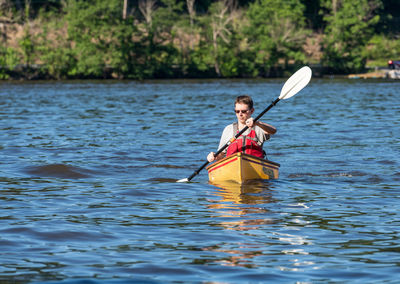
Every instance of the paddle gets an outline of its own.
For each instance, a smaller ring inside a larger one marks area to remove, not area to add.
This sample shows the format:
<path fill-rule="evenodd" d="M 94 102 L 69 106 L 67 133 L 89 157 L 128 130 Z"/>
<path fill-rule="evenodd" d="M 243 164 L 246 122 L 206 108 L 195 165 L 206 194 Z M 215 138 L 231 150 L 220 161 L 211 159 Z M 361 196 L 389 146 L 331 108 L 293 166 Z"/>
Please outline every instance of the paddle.
<path fill-rule="evenodd" d="M 304 66 L 292 75 L 286 82 L 282 88 L 281 92 L 279 97 L 274 101 L 262 112 L 254 119 L 254 123 L 259 119 L 282 99 L 287 99 L 295 95 L 307 85 L 311 79 L 312 73 L 311 69 L 307 66 Z M 249 128 L 246 125 L 242 130 L 235 135 L 234 139 L 228 142 L 222 147 L 214 154 L 215 158 L 217 156 L 225 149 L 236 139 L 245 132 Z M 208 160 L 198 169 L 190 176 L 187 178 L 178 180 L 177 182 L 187 182 L 194 178 L 201 170 L 209 164 Z"/>

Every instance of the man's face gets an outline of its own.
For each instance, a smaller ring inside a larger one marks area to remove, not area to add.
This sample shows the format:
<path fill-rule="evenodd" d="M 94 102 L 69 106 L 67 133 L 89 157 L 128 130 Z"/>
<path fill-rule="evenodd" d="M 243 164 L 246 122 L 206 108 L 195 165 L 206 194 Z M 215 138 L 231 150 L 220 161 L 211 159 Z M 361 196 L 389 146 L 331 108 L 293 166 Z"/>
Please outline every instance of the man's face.
<path fill-rule="evenodd" d="M 241 124 L 245 124 L 246 120 L 250 118 L 254 111 L 254 109 L 249 109 L 249 106 L 246 104 L 236 103 L 235 106 L 235 112 L 238 120 Z"/>

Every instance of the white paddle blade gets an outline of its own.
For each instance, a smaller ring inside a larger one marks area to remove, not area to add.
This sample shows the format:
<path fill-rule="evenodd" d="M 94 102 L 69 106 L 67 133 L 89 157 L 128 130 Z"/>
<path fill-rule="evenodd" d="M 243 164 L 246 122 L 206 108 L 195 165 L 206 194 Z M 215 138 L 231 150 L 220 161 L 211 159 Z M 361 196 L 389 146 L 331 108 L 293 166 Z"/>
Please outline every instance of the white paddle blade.
<path fill-rule="evenodd" d="M 184 178 L 184 179 L 177 180 L 178 183 L 187 182 L 189 182 L 188 178 Z"/>
<path fill-rule="evenodd" d="M 292 75 L 286 82 L 282 88 L 279 98 L 280 99 L 287 99 L 295 95 L 307 85 L 311 79 L 312 75 L 312 71 L 308 66 L 304 66 Z"/>

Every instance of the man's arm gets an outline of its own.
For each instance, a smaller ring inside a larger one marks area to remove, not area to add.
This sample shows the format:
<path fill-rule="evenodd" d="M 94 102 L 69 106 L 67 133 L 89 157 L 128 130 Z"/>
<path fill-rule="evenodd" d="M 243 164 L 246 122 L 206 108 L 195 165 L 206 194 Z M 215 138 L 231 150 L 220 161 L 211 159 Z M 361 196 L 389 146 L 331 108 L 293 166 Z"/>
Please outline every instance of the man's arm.
<path fill-rule="evenodd" d="M 277 129 L 273 126 L 269 124 L 263 122 L 257 121 L 254 124 L 254 120 L 253 118 L 249 118 L 246 122 L 246 126 L 247 126 L 250 128 L 256 125 L 257 126 L 261 128 L 266 134 L 272 135 L 276 133 Z"/>
<path fill-rule="evenodd" d="M 259 126 L 262 129 L 268 134 L 272 135 L 276 133 L 277 131 L 277 129 L 273 126 L 269 124 L 263 122 L 257 121 L 256 121 L 255 125 Z"/>
<path fill-rule="evenodd" d="M 230 128 L 232 128 L 229 124 L 227 127 L 225 127 L 221 136 L 218 150 L 222 147 L 229 141 L 231 137 L 231 133 L 234 131 Z M 226 148 L 224 151 L 220 153 L 217 157 L 214 157 L 214 152 L 210 152 L 207 157 L 207 159 L 210 163 L 211 162 L 215 160 L 219 160 L 225 157 L 226 153 Z"/>

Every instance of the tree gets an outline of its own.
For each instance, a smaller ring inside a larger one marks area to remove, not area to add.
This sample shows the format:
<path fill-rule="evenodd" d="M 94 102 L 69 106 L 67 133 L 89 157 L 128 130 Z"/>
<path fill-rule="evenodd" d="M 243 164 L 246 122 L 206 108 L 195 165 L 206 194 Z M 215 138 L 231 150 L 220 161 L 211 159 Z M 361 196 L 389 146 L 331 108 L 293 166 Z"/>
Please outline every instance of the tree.
<path fill-rule="evenodd" d="M 175 38 L 174 28 L 179 19 L 179 16 L 183 9 L 183 3 L 176 0 L 163 0 L 158 2 L 151 0 L 142 0 L 139 3 L 139 9 L 142 13 L 145 19 L 144 28 L 145 26 L 145 32 L 141 35 L 144 58 L 143 64 L 145 77 L 170 77 L 174 76 L 174 64 L 179 61 L 178 51 L 174 44 L 174 36 Z"/>
<path fill-rule="evenodd" d="M 187 8 L 189 14 L 190 20 L 190 24 L 191 28 L 193 28 L 195 16 L 196 16 L 196 12 L 194 7 L 195 1 L 196 0 L 186 0 Z"/>
<path fill-rule="evenodd" d="M 143 16 L 145 20 L 147 26 L 149 29 L 152 25 L 153 14 L 156 8 L 155 3 L 156 5 L 156 0 L 139 0 L 139 9 Z"/>
<path fill-rule="evenodd" d="M 215 72 L 218 76 L 222 76 L 220 67 L 221 61 L 222 47 L 230 43 L 230 39 L 232 35 L 232 26 L 233 12 L 235 7 L 234 0 L 224 0 L 211 4 L 209 11 L 209 15 L 203 18 L 203 22 L 205 30 L 210 32 L 206 32 L 206 40 L 209 40 L 211 44 L 206 43 L 208 46 L 207 50 L 210 52 L 210 56 L 209 60 L 212 58 L 213 63 Z"/>
<path fill-rule="evenodd" d="M 124 0 L 123 9 L 123 10 L 122 14 L 123 20 L 126 20 L 127 14 L 128 4 L 128 0 Z"/>
<path fill-rule="evenodd" d="M 272 67 L 277 65 L 282 61 L 286 66 L 290 61 L 295 62 L 301 62 L 305 59 L 302 47 L 308 32 L 305 28 L 305 19 L 303 15 L 304 7 L 299 0 L 288 0 L 284 1 L 276 0 L 257 0 L 249 6 L 247 17 L 249 23 L 246 34 L 248 34 L 249 46 L 253 53 L 255 62 L 260 66 L 261 71 L 267 74 Z"/>
<path fill-rule="evenodd" d="M 12 71 L 18 63 L 19 61 L 18 55 L 14 49 L 10 48 L 4 47 L 0 45 L 0 79 L 8 79 L 10 71 Z"/>
<path fill-rule="evenodd" d="M 131 73 L 132 77 L 141 73 L 136 71 L 137 65 L 135 61 L 137 49 L 137 45 L 133 40 L 135 29 L 131 19 L 123 20 L 121 14 L 122 2 L 114 0 L 93 0 L 87 1 L 69 0 L 66 9 L 66 19 L 68 22 L 68 39 L 71 43 L 71 47 L 73 52 L 73 56 L 76 60 L 75 72 L 77 76 L 94 77 L 108 77 L 112 71 L 118 77 Z"/>
<path fill-rule="evenodd" d="M 371 67 L 387 66 L 389 60 L 397 60 L 400 56 L 400 39 L 393 38 L 382 35 L 374 35 L 368 43 L 368 49 L 365 50 L 365 55 L 368 60 L 368 65 Z"/>
<path fill-rule="evenodd" d="M 322 5 L 325 11 L 324 16 L 327 26 L 325 30 L 323 63 L 326 67 L 330 67 L 335 72 L 345 72 L 360 71 L 364 68 L 366 61 L 365 51 L 366 45 L 373 34 L 374 26 L 379 20 L 379 16 L 375 14 L 376 9 L 380 7 L 381 3 L 379 0 L 323 0 Z"/>

